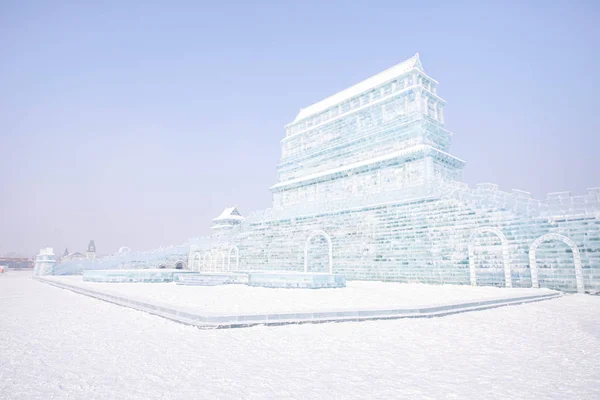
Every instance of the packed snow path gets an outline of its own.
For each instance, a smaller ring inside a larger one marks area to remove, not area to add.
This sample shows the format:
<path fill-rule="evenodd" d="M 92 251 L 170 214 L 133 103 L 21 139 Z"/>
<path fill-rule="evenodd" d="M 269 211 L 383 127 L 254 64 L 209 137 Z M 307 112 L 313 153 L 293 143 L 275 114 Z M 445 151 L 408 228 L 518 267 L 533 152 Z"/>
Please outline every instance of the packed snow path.
<path fill-rule="evenodd" d="M 335 324 L 251 328 L 239 330 L 205 331 L 97 300 L 31 280 L 27 274 L 13 273 L 0 278 L 0 399 L 117 399 L 246 398 L 403 398 L 411 399 L 464 398 L 506 399 L 535 398 L 600 398 L 600 367 L 596 358 L 600 351 L 600 296 L 569 295 L 555 300 L 439 318 Z"/>

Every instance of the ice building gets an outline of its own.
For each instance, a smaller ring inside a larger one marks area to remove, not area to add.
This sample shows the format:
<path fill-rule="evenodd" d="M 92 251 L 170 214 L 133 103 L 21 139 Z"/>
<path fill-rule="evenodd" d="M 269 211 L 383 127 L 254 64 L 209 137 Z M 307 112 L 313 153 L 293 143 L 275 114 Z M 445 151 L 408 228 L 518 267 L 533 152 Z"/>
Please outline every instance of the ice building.
<path fill-rule="evenodd" d="M 277 168 L 279 180 L 271 188 L 273 199 L 272 208 L 250 214 L 244 220 L 234 208 L 229 208 L 213 221 L 214 235 L 190 240 L 189 267 L 198 271 L 255 270 L 326 271 L 345 274 L 347 279 L 531 287 L 543 286 L 568 291 L 600 290 L 600 188 L 589 189 L 585 195 L 573 196 L 566 192 L 548 194 L 545 200 L 532 199 L 529 193 L 517 190 L 503 192 L 494 184 L 481 184 L 472 189 L 460 180 L 465 162 L 449 153 L 452 134 L 444 126 L 445 101 L 437 94 L 438 82 L 426 74 L 417 53 L 411 58 L 359 83 L 301 110 L 293 121 L 285 127 L 281 160 Z M 228 218 L 232 209 L 236 211 L 234 220 Z"/>
<path fill-rule="evenodd" d="M 418 54 L 409 59 L 359 83 L 301 110 L 285 128 L 277 182 L 270 188 L 273 196 L 272 207 L 243 217 L 235 207 L 227 208 L 212 221 L 213 235 L 194 239 L 177 249 L 121 254 L 85 262 L 78 269 L 147 268 L 178 263 L 184 252 L 187 262 L 184 268 L 207 272 L 244 270 L 326 272 L 346 275 L 346 279 L 553 288 L 569 291 L 600 291 L 600 188 L 589 189 L 585 195 L 573 196 L 567 192 L 550 193 L 542 200 L 533 199 L 526 191 L 503 192 L 496 185 L 484 183 L 471 188 L 460 180 L 465 162 L 449 153 L 452 135 L 444 126 L 445 101 L 437 94 L 438 82 L 425 73 Z M 72 265 L 57 265 L 55 271 L 68 274 L 76 270 Z"/>

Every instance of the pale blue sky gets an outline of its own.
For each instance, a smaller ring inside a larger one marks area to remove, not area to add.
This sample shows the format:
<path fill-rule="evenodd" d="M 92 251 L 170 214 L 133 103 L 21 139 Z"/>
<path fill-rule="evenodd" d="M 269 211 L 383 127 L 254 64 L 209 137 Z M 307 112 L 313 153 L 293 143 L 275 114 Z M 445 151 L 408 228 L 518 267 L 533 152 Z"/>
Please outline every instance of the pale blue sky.
<path fill-rule="evenodd" d="M 170 1 L 118 1 L 112 2 L 0 1 L 0 254 L 15 251 L 31 255 L 43 246 L 54 246 L 56 252 L 84 250 L 89 239 L 95 239 L 99 253 L 114 253 L 122 244 L 138 249 L 185 242 L 186 238 L 209 233 L 210 220 L 226 206 L 237 205 L 243 214 L 270 206 L 269 186 L 275 183 L 283 126 L 294 118 L 299 109 L 383 70 L 419 52 L 426 72 L 440 82 L 438 93 L 447 100 L 446 123 L 454 135 L 451 153 L 467 161 L 465 180 L 470 184 L 493 181 L 506 191 L 516 187 L 542 199 L 547 192 L 568 190 L 582 195 L 587 187 L 600 186 L 600 111 L 598 67 L 600 59 L 600 3 L 596 1 L 483 2 L 345 1 Z"/>

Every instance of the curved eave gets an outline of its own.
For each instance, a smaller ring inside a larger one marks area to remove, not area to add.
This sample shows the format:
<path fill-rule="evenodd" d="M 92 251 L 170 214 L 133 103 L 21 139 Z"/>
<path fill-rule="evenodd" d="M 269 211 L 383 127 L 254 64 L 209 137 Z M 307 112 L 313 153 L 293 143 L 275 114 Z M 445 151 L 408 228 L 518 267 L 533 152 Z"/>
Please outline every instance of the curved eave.
<path fill-rule="evenodd" d="M 219 224 L 221 225 L 215 225 L 211 226 L 211 229 L 219 230 L 221 229 L 232 228 L 236 225 L 223 224 Z"/>

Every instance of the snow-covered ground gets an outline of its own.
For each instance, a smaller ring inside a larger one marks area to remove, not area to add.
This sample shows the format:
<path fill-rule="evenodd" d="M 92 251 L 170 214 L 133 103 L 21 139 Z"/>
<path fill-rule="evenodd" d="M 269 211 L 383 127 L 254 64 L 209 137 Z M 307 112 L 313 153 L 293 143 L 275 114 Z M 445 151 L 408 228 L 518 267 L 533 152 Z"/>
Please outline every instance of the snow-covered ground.
<path fill-rule="evenodd" d="M 0 399 L 186 399 L 190 398 L 249 399 L 311 398 L 480 399 L 600 399 L 600 296 L 570 295 L 549 301 L 430 319 L 415 319 L 221 330 L 201 330 L 104 302 L 28 279 L 29 274 L 13 273 L 0 277 Z"/>
<path fill-rule="evenodd" d="M 46 277 L 52 280 L 107 293 L 154 303 L 192 309 L 198 312 L 219 314 L 292 312 L 338 310 L 378 309 L 394 307 L 404 308 L 516 297 L 549 293 L 554 292 L 547 289 L 477 287 L 453 285 L 437 285 L 372 282 L 348 282 L 346 288 L 336 289 L 280 289 L 253 287 L 242 285 L 198 286 L 184 286 L 173 283 L 106 283 L 84 282 L 81 276 Z"/>

